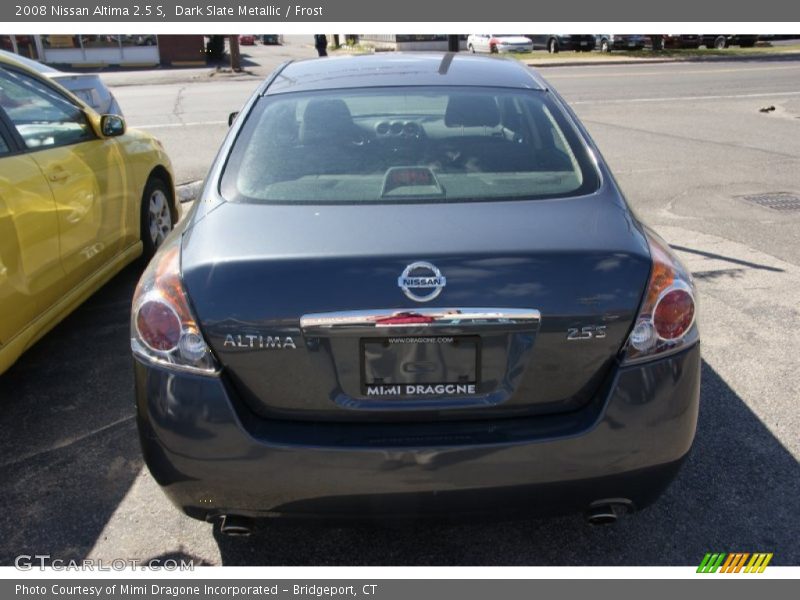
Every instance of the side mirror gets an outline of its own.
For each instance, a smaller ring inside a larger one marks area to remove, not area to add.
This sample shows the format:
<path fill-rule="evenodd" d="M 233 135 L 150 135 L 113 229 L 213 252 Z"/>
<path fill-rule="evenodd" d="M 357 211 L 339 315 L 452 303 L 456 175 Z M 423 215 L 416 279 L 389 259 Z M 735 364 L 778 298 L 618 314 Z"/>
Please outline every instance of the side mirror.
<path fill-rule="evenodd" d="M 107 114 L 102 115 L 100 124 L 102 135 L 106 137 L 114 137 L 123 135 L 126 130 L 126 125 L 124 120 L 120 115 Z"/>
<path fill-rule="evenodd" d="M 228 117 L 228 124 L 229 128 L 232 125 L 239 113 L 239 111 L 235 111 L 235 112 L 230 113 Z"/>

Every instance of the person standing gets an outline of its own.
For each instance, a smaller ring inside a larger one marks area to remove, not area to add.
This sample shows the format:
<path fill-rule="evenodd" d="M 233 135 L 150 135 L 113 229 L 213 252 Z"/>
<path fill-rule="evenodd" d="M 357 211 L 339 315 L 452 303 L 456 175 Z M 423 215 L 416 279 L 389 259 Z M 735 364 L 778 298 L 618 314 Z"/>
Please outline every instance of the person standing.
<path fill-rule="evenodd" d="M 324 34 L 315 34 L 315 48 L 317 49 L 319 57 L 323 57 L 327 56 L 327 44 L 328 46 L 327 36 Z"/>

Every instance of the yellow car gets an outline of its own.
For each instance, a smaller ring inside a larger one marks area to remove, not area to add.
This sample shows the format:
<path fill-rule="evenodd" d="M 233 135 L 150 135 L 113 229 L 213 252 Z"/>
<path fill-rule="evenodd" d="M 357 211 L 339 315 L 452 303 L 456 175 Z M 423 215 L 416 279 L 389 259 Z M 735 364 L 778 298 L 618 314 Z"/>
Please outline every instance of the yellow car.
<path fill-rule="evenodd" d="M 124 120 L 116 115 L 99 115 L 66 90 L 12 59 L 0 57 L 0 373 L 4 372 L 28 348 L 121 269 L 144 253 L 150 256 L 168 234 L 178 216 L 170 161 L 159 142 L 147 133 L 126 129 Z"/>

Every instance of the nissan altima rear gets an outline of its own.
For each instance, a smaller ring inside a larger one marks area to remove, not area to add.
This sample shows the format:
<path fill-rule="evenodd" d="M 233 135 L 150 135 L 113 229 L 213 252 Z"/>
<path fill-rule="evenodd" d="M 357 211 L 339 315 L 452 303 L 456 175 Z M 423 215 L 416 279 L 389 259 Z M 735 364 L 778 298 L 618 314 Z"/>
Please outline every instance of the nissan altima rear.
<path fill-rule="evenodd" d="M 522 512 L 533 514 L 584 511 L 597 523 L 648 505 L 665 489 L 691 447 L 697 421 L 700 363 L 694 283 L 666 243 L 634 216 L 589 135 L 562 99 L 537 75 L 513 61 L 457 55 L 394 55 L 303 61 L 282 66 L 257 91 L 237 117 L 208 176 L 201 198 L 148 266 L 134 295 L 131 329 L 140 435 L 146 463 L 169 497 L 191 517 L 225 522 L 229 533 L 247 532 L 247 518 L 281 515 L 373 517 Z"/>

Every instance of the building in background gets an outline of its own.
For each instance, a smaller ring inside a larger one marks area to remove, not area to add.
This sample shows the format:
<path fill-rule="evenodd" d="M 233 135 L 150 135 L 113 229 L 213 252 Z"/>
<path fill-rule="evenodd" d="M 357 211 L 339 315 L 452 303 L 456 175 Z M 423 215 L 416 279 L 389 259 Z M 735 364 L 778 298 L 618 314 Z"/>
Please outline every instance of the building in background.
<path fill-rule="evenodd" d="M 158 65 L 185 66 L 205 66 L 205 42 L 204 35 L 79 35 L 0 35 L 0 48 L 52 65 L 67 65 L 71 67 L 97 68 L 108 66 L 150 67 Z"/>
<path fill-rule="evenodd" d="M 352 37 L 356 37 L 358 43 L 372 46 L 377 50 L 414 51 L 448 51 L 448 38 L 447 34 L 415 35 L 377 34 L 360 34 Z M 459 35 L 459 50 L 466 50 L 466 35 Z"/>

